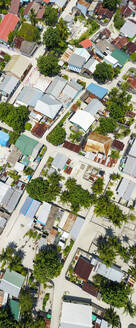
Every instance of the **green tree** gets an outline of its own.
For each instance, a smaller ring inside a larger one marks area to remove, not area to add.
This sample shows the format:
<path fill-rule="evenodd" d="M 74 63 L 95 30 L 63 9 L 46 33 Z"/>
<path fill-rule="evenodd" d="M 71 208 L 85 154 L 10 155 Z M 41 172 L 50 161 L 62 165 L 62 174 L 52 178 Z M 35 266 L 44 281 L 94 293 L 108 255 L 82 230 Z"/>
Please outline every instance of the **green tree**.
<path fill-rule="evenodd" d="M 131 299 L 130 298 L 126 304 L 125 304 L 124 308 L 124 312 L 128 314 L 132 317 L 135 317 L 136 313 L 136 305 L 134 304 L 133 303 Z"/>
<path fill-rule="evenodd" d="M 29 312 L 30 314 L 33 306 L 33 298 L 31 293 L 26 288 L 22 288 L 19 296 L 19 301 L 21 313 L 23 316 L 26 312 L 28 314 Z"/>
<path fill-rule="evenodd" d="M 103 4 L 102 2 L 104 8 L 108 8 L 111 12 L 112 11 L 116 10 L 117 4 L 119 1 L 115 0 L 103 0 Z"/>
<path fill-rule="evenodd" d="M 112 80 L 114 76 L 114 70 L 111 65 L 108 64 L 104 62 L 102 62 L 98 64 L 97 63 L 96 68 L 94 72 L 94 80 L 95 78 L 98 82 L 103 83 L 104 83 L 109 80 Z"/>
<path fill-rule="evenodd" d="M 117 254 L 118 244 L 119 242 L 117 237 L 110 237 L 112 236 L 106 237 L 100 236 L 98 239 L 97 243 L 98 247 L 97 252 L 98 250 L 98 254 L 103 263 L 108 267 L 109 265 L 109 267 L 113 265 L 116 259 Z"/>
<path fill-rule="evenodd" d="M 37 63 L 38 69 L 40 72 L 42 74 L 46 76 L 54 76 L 58 74 L 60 70 L 60 66 L 58 64 L 58 59 L 52 55 L 50 54 L 46 56 L 41 56 L 37 59 Z"/>
<path fill-rule="evenodd" d="M 124 122 L 125 114 L 128 112 L 133 110 L 133 106 L 131 102 L 131 100 L 132 96 L 128 93 L 127 89 L 128 87 L 128 83 L 127 85 L 126 83 L 121 85 L 121 89 L 115 88 L 112 89 L 109 94 L 109 98 L 107 102 L 107 109 L 109 110 L 110 114 L 111 117 L 120 122 Z"/>
<path fill-rule="evenodd" d="M 25 21 L 24 12 L 24 7 L 23 7 L 21 8 L 20 9 L 20 22 L 22 25 Z"/>
<path fill-rule="evenodd" d="M 1 103 L 0 106 L 0 120 L 4 121 L 6 124 L 12 127 L 14 131 L 18 132 L 18 133 L 24 130 L 24 128 L 25 124 L 28 119 L 29 113 L 28 109 L 24 106 L 22 106 L 16 107 L 11 104 L 7 103 Z"/>
<path fill-rule="evenodd" d="M 134 62 L 136 61 L 136 52 L 134 52 L 134 53 L 130 55 L 131 60 Z"/>
<path fill-rule="evenodd" d="M 53 8 L 49 5 L 50 6 L 46 6 L 45 9 L 45 15 L 44 13 L 45 20 L 47 24 L 47 25 L 51 26 L 55 26 L 57 22 L 58 18 L 57 11 L 57 9 Z"/>
<path fill-rule="evenodd" d="M 33 41 L 35 42 L 40 41 L 40 33 L 37 27 L 25 22 L 25 23 L 22 24 L 20 30 L 18 32 L 18 36 L 23 37 L 24 39 L 24 40 L 32 42 Z"/>
<path fill-rule="evenodd" d="M 113 307 L 109 307 L 111 308 L 105 310 L 104 317 L 112 327 L 112 328 L 116 327 L 114 328 L 119 328 L 120 326 L 120 319 L 116 312 L 115 311 Z"/>
<path fill-rule="evenodd" d="M 55 198 L 59 195 L 60 191 L 60 185 L 59 185 L 61 177 L 55 173 L 51 174 L 46 181 L 41 178 L 32 179 L 26 186 L 26 190 L 31 198 L 40 200 L 41 201 L 45 201 L 50 202 L 57 199 Z"/>
<path fill-rule="evenodd" d="M 98 129 L 99 133 L 104 134 L 102 135 L 106 135 L 108 133 L 113 133 L 117 127 L 117 125 L 116 120 L 111 117 L 101 117 L 99 120 L 99 125 Z"/>
<path fill-rule="evenodd" d="M 54 245 L 50 245 L 45 248 L 40 250 L 40 252 L 36 255 L 34 263 L 34 275 L 35 279 L 41 283 L 45 283 L 45 282 L 50 280 L 59 275 L 61 271 L 62 267 L 61 259 L 57 249 Z"/>
<path fill-rule="evenodd" d="M 15 144 L 19 136 L 19 133 L 14 131 L 10 131 L 9 134 L 10 137 L 9 142 L 11 144 Z"/>
<path fill-rule="evenodd" d="M 0 307 L 0 324 L 1 328 L 16 328 L 16 321 L 14 321 L 14 320 L 9 307 L 7 304 L 6 307 Z"/>
<path fill-rule="evenodd" d="M 61 18 L 60 17 L 59 21 L 56 26 L 60 36 L 61 40 L 66 41 L 68 37 L 69 34 L 66 22 Z"/>
<path fill-rule="evenodd" d="M 123 17 L 122 18 L 120 14 L 120 10 L 119 8 L 116 12 L 115 16 L 114 17 L 114 24 L 115 28 L 119 29 L 120 31 L 120 29 L 124 24 L 125 21 Z"/>
<path fill-rule="evenodd" d="M 102 194 L 104 186 L 104 182 L 102 178 L 98 177 L 100 178 L 97 178 L 93 184 L 92 189 L 93 193 L 98 194 Z"/>
<path fill-rule="evenodd" d="M 57 126 L 47 135 L 47 141 L 48 141 L 54 145 L 57 146 L 63 143 L 64 143 L 66 135 L 65 129 L 63 127 Z"/>
<path fill-rule="evenodd" d="M 37 21 L 36 16 L 37 16 L 33 8 L 30 10 L 29 18 L 32 25 L 33 26 L 35 26 Z"/>
<path fill-rule="evenodd" d="M 23 172 L 24 172 L 25 175 L 31 175 L 35 172 L 34 171 L 31 167 L 26 167 Z"/>
<path fill-rule="evenodd" d="M 16 36 L 16 31 L 11 31 L 8 36 L 8 43 L 11 45 L 13 41 L 15 36 Z"/>
<path fill-rule="evenodd" d="M 57 47 L 58 49 L 58 45 L 60 41 L 60 37 L 59 32 L 57 28 L 50 27 L 44 32 L 43 37 L 43 42 L 46 46 L 48 50 L 56 50 Z"/>
<path fill-rule="evenodd" d="M 114 159 L 119 159 L 119 152 L 114 150 L 112 150 L 110 157 Z"/>

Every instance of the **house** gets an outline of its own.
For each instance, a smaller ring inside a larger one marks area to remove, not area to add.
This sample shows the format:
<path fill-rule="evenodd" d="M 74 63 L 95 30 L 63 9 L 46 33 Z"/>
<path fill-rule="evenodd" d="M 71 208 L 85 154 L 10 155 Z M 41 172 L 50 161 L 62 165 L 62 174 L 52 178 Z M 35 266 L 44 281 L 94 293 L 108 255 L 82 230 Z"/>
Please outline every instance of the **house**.
<path fill-rule="evenodd" d="M 37 48 L 37 43 L 35 42 L 24 41 L 26 40 L 22 41 L 20 48 L 20 53 L 21 51 L 22 55 L 30 57 L 33 55 Z"/>
<path fill-rule="evenodd" d="M 20 210 L 20 214 L 22 214 L 32 220 L 33 220 L 34 216 L 35 216 L 37 211 L 41 204 L 40 202 L 28 196 L 25 201 L 23 205 Z"/>
<path fill-rule="evenodd" d="M 61 57 L 61 61 L 64 61 L 62 62 L 66 63 L 70 60 L 69 59 L 73 53 L 74 51 L 73 50 L 73 46 L 72 48 L 68 46 L 68 47 Z"/>
<path fill-rule="evenodd" d="M 86 64 L 84 66 L 82 70 L 82 74 L 86 74 L 90 76 L 93 74 L 96 68 L 97 64 L 99 64 L 99 62 L 94 58 L 90 58 Z"/>
<path fill-rule="evenodd" d="M 9 33 L 14 31 L 17 26 L 19 22 L 19 18 L 15 15 L 11 13 L 9 13 L 5 15 L 0 24 L 0 42 L 3 43 L 7 44 L 8 42 L 8 37 Z"/>
<path fill-rule="evenodd" d="M 92 101 L 85 107 L 84 111 L 86 111 L 90 113 L 91 115 L 95 116 L 99 111 L 103 112 L 104 108 L 104 106 L 101 101 L 100 101 L 96 98 L 92 99 Z"/>
<path fill-rule="evenodd" d="M 39 208 L 36 214 L 36 216 L 37 222 L 44 226 L 45 226 L 48 219 L 48 218 L 51 208 L 52 205 L 46 202 L 43 202 L 43 203 Z"/>
<path fill-rule="evenodd" d="M 68 159 L 68 158 L 65 154 L 59 153 L 58 152 L 54 159 L 52 163 L 52 167 L 56 169 L 57 170 L 62 171 L 64 168 Z"/>
<path fill-rule="evenodd" d="M 99 41 L 94 45 L 95 52 L 99 57 L 104 58 L 105 55 L 111 54 L 111 53 L 114 49 L 114 45 L 109 42 L 108 40 L 104 39 L 103 41 L 103 39 Z"/>
<path fill-rule="evenodd" d="M 128 60 L 129 59 L 129 55 L 127 54 L 123 51 L 119 49 L 115 49 L 111 54 L 112 57 L 118 61 L 118 65 L 121 67 L 123 67 Z"/>
<path fill-rule="evenodd" d="M 31 131 L 31 135 L 32 134 L 38 138 L 41 138 L 44 134 L 47 129 L 47 125 L 43 123 L 40 124 L 38 121 L 34 126 Z"/>
<path fill-rule="evenodd" d="M 14 320 L 19 321 L 20 313 L 20 309 L 19 302 L 17 300 L 11 299 L 9 301 L 9 305 L 11 313 L 14 319 Z"/>
<path fill-rule="evenodd" d="M 80 256 L 76 264 L 74 269 L 74 273 L 81 279 L 85 281 L 87 281 L 93 268 L 93 266 L 88 259 L 82 256 Z"/>
<path fill-rule="evenodd" d="M 124 37 L 133 38 L 136 34 L 136 22 L 135 22 L 131 20 L 127 20 L 121 28 L 120 30 L 120 34 L 126 36 Z"/>
<path fill-rule="evenodd" d="M 29 4 L 27 6 L 24 10 L 24 16 L 25 18 L 29 18 L 29 16 L 31 12 L 32 8 L 34 10 L 35 14 L 37 14 L 40 8 L 40 3 L 38 3 L 34 1 L 34 2 L 27 3 Z"/>
<path fill-rule="evenodd" d="M 68 62 L 68 69 L 75 72 L 80 73 L 83 67 L 86 62 L 86 59 L 83 57 L 76 54 L 72 54 L 69 59 Z"/>
<path fill-rule="evenodd" d="M 92 48 L 92 41 L 88 39 L 86 39 L 82 41 L 78 44 L 81 45 L 84 49 L 88 49 Z"/>
<path fill-rule="evenodd" d="M 58 230 L 54 228 L 52 228 L 47 237 L 47 244 L 50 244 L 48 245 L 53 244 L 56 242 L 58 234 Z M 65 248 L 65 243 L 64 246 Z"/>
<path fill-rule="evenodd" d="M 136 191 L 136 183 L 128 179 L 124 178 L 123 177 L 117 188 L 117 192 L 118 196 L 127 201 L 133 200 L 135 199 Z"/>
<path fill-rule="evenodd" d="M 20 158 L 22 156 L 20 150 L 19 150 L 15 147 L 16 146 L 12 144 L 10 148 L 11 151 L 7 159 L 7 161 L 10 165 L 14 167 L 16 163 Z"/>
<path fill-rule="evenodd" d="M 25 279 L 26 278 L 22 275 L 14 271 L 10 271 L 9 269 L 6 269 L 6 271 L 3 277 L 0 281 L 0 290 L 2 290 L 6 293 L 7 293 L 12 297 L 18 298 L 19 296 L 20 291 L 24 283 Z"/>
<path fill-rule="evenodd" d="M 36 111 L 51 119 L 52 120 L 54 120 L 60 111 L 62 107 L 62 103 L 55 99 L 52 95 L 48 94 L 44 94 L 37 102 L 35 107 L 35 111 Z"/>
<path fill-rule="evenodd" d="M 131 92 L 136 93 L 136 78 L 134 77 L 129 77 L 127 81 L 131 90 Z"/>
<path fill-rule="evenodd" d="M 121 37 L 119 36 L 113 40 L 112 43 L 117 49 L 121 49 L 127 45 L 128 43 L 128 38 L 124 36 L 125 37 Z"/>
<path fill-rule="evenodd" d="M 89 136 L 86 144 L 84 150 L 87 152 L 99 153 L 99 152 L 106 155 L 107 156 L 111 145 L 112 143 L 112 139 L 109 137 L 98 134 L 94 132 L 92 132 Z"/>
<path fill-rule="evenodd" d="M 0 146 L 2 146 L 6 147 L 9 141 L 9 134 L 1 130 L 0 131 Z"/>
<path fill-rule="evenodd" d="M 109 39 L 109 38 L 111 34 L 110 30 L 106 28 L 104 29 L 101 31 L 100 30 L 99 38 L 102 39 Z"/>
<path fill-rule="evenodd" d="M 38 143 L 38 141 L 36 141 L 36 140 L 29 137 L 23 134 L 21 134 L 17 140 L 15 144 L 15 147 L 20 151 L 22 155 L 26 156 L 27 158 L 31 156 L 32 159 L 35 159 L 37 156 L 39 152 L 42 147 L 42 144 Z"/>
<path fill-rule="evenodd" d="M 97 297 L 98 293 L 99 292 L 97 287 L 93 285 L 93 283 L 89 281 L 85 281 L 85 283 L 83 280 L 82 289 L 82 290 L 95 297 Z M 107 328 L 109 328 L 108 326 Z"/>
<path fill-rule="evenodd" d="M 45 6 L 41 6 L 43 7 L 40 7 L 39 11 L 37 13 L 36 19 L 39 20 L 41 20 L 43 18 L 45 11 Z"/>
<path fill-rule="evenodd" d="M 86 62 L 87 62 L 90 57 L 90 55 L 88 51 L 84 48 L 76 48 L 74 52 L 74 54 L 82 57 L 85 58 Z"/>
<path fill-rule="evenodd" d="M 103 2 L 98 2 L 98 5 L 96 6 L 95 13 L 98 17 L 98 18 L 102 19 L 100 18 L 104 19 L 106 18 L 110 20 L 112 17 L 114 13 L 115 12 L 111 11 L 107 8 L 103 8 L 102 3 Z"/>
<path fill-rule="evenodd" d="M 11 187 L 11 186 L 7 184 L 0 181 L 0 204 L 1 208 L 4 208 L 8 213 L 12 213 L 16 207 L 22 195 L 22 189 L 21 191 Z"/>
<path fill-rule="evenodd" d="M 80 15 L 84 15 L 82 16 L 86 17 L 88 10 L 90 6 L 89 2 L 88 2 L 84 0 L 78 0 L 77 4 L 72 9 L 72 11 L 78 15 L 78 14 Z"/>
<path fill-rule="evenodd" d="M 16 105 L 23 105 L 27 107 L 30 106 L 28 107 L 33 107 L 33 108 L 35 107 L 38 100 L 42 97 L 43 93 L 43 92 L 38 89 L 35 88 L 29 85 L 27 86 L 23 86 L 25 87 L 21 90 L 16 99 Z"/>
<path fill-rule="evenodd" d="M 132 146 L 131 147 L 127 157 L 127 159 L 123 167 L 124 167 L 123 172 L 136 178 L 136 139 L 135 139 Z"/>
<path fill-rule="evenodd" d="M 121 7 L 120 12 L 120 14 L 123 15 L 121 16 L 126 18 L 130 16 L 131 16 L 132 12 L 132 10 L 126 5 L 125 5 Z"/>
<path fill-rule="evenodd" d="M 89 113 L 89 112 L 82 110 L 78 109 L 80 110 L 77 110 L 75 114 L 70 118 L 70 121 L 71 123 L 76 125 L 85 131 L 87 131 L 92 124 L 93 124 L 95 120 L 94 116 Z"/>
<path fill-rule="evenodd" d="M 135 52 L 136 52 L 136 44 L 135 43 L 130 41 L 130 42 L 127 43 L 126 48 L 127 53 L 130 55 Z"/>
<path fill-rule="evenodd" d="M 51 78 L 43 76 L 44 75 L 39 75 L 38 79 L 33 83 L 33 87 L 35 87 L 37 89 L 42 90 L 40 91 L 45 92 L 47 88 L 48 88 L 51 83 L 52 79 L 51 81 Z"/>
<path fill-rule="evenodd" d="M 114 265 L 112 267 L 108 267 L 104 264 L 102 263 L 101 259 L 96 256 L 92 256 L 91 261 L 92 266 L 93 264 L 93 270 L 95 273 L 100 275 L 112 281 L 117 281 L 119 283 L 121 282 L 124 276 L 124 273 L 118 266 Z"/>
<path fill-rule="evenodd" d="M 21 55 L 13 55 L 10 60 L 7 64 L 4 69 L 4 71 L 11 75 L 15 76 L 16 77 L 20 80 L 23 80 L 26 75 L 27 74 L 31 67 L 31 65 L 28 59 L 25 57 Z"/>
<path fill-rule="evenodd" d="M 21 44 L 24 40 L 24 38 L 19 36 L 15 36 L 13 42 L 15 48 L 20 49 L 21 45 Z"/>
<path fill-rule="evenodd" d="M 11 0 L 10 8 L 9 8 L 8 12 L 15 15 L 18 15 L 20 4 L 20 0 Z"/>
<path fill-rule="evenodd" d="M 102 99 L 107 95 L 108 91 L 108 89 L 102 87 L 94 83 L 91 83 L 86 89 L 88 92 L 89 90 L 89 93 L 100 99 Z"/>
<path fill-rule="evenodd" d="M 66 6 L 68 1 L 66 0 L 55 0 L 55 5 L 58 7 L 59 11 L 64 9 Z"/>
<path fill-rule="evenodd" d="M 71 239 L 74 241 L 76 240 L 80 232 L 82 227 L 83 227 L 84 222 L 84 218 L 83 218 L 79 216 L 77 216 L 76 221 L 75 221 L 73 226 L 70 232 Z"/>
<path fill-rule="evenodd" d="M 79 303 L 67 302 L 63 301 L 61 315 L 60 324 L 60 328 L 92 328 L 92 309 L 89 303 L 87 304 L 83 304 L 83 298 L 82 300 L 82 305 L 81 303 L 77 304 Z"/>
<path fill-rule="evenodd" d="M 115 139 L 112 144 L 111 146 L 114 150 L 115 149 L 119 151 L 122 151 L 124 148 L 124 143 L 116 139 Z"/>
<path fill-rule="evenodd" d="M 3 76 L 3 78 L 0 83 L 0 92 L 2 95 L 3 96 L 7 98 L 7 99 L 12 96 L 15 91 L 19 85 L 20 83 L 19 79 L 16 78 L 16 77 L 8 75 L 4 75 L 6 76 Z"/>
<path fill-rule="evenodd" d="M 69 234 L 69 233 L 71 230 L 76 220 L 77 216 L 72 213 L 67 212 L 69 211 L 64 211 L 64 212 L 58 225 L 58 229 L 61 230 L 63 230 L 66 234 L 67 232 L 67 238 Z"/>
<path fill-rule="evenodd" d="M 47 89 L 46 92 L 47 94 L 52 96 L 55 98 L 65 107 L 69 106 L 70 104 L 77 96 L 81 91 L 82 90 L 82 86 L 74 80 L 67 81 L 63 78 L 58 76 L 54 78 L 54 79 Z"/>
<path fill-rule="evenodd" d="M 118 60 L 113 57 L 114 56 L 108 55 L 104 57 L 104 62 L 105 62 L 110 65 L 114 68 L 118 66 L 119 65 Z"/>

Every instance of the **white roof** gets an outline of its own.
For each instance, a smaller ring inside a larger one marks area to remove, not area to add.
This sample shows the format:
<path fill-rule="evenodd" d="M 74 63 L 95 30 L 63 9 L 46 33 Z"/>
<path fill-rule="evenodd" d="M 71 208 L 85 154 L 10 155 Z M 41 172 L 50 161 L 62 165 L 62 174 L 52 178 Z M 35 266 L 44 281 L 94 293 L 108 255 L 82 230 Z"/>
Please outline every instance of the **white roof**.
<path fill-rule="evenodd" d="M 134 22 L 128 20 L 128 21 L 125 22 L 125 23 L 120 30 L 120 33 L 127 37 L 132 38 L 136 35 L 136 23 L 132 23 Z"/>
<path fill-rule="evenodd" d="M 34 87 L 42 91 L 43 92 L 45 92 L 46 88 L 47 89 L 51 82 L 52 81 L 51 78 L 42 76 L 40 76 L 36 83 L 35 82 Z"/>
<path fill-rule="evenodd" d="M 107 266 L 100 261 L 102 260 L 96 257 L 92 257 L 91 262 L 92 266 L 93 264 L 95 268 L 95 272 L 98 274 L 102 275 L 104 277 L 113 281 L 116 281 L 120 283 L 122 281 L 124 274 L 121 270 L 120 268 L 115 265 L 114 265 L 111 267 L 105 267 Z"/>
<path fill-rule="evenodd" d="M 0 202 L 1 204 L 4 197 L 8 191 L 10 188 L 11 190 L 11 187 L 5 183 L 4 183 L 0 181 Z"/>
<path fill-rule="evenodd" d="M 23 163 L 17 162 L 16 163 L 14 169 L 18 172 L 22 172 L 24 169 L 25 165 Z"/>
<path fill-rule="evenodd" d="M 57 100 L 51 95 L 45 94 L 41 99 L 37 101 L 35 108 L 36 111 L 43 114 L 45 116 L 49 117 L 50 119 L 54 119 L 57 114 L 60 110 L 62 106 L 62 103 L 61 103 Z"/>
<path fill-rule="evenodd" d="M 129 152 L 129 155 L 135 157 L 136 157 L 136 140 L 135 140 Z"/>
<path fill-rule="evenodd" d="M 105 55 L 104 61 L 114 66 L 114 65 L 118 64 L 118 60 L 111 56 L 112 55 L 107 55 L 106 57 Z"/>
<path fill-rule="evenodd" d="M 66 210 L 63 214 L 59 223 L 59 228 L 61 228 L 62 229 L 66 222 L 69 214 L 68 210 L 67 212 Z"/>
<path fill-rule="evenodd" d="M 77 125 L 83 129 L 85 131 L 87 131 L 90 126 L 92 125 L 95 120 L 94 116 L 92 116 L 89 112 L 82 110 L 78 109 L 80 110 L 77 110 L 75 114 L 71 117 L 70 122 Z"/>
<path fill-rule="evenodd" d="M 43 203 L 38 210 L 36 216 L 38 220 L 44 224 L 46 224 L 46 223 L 48 219 L 49 214 L 51 209 L 51 204 L 47 203 L 48 202 L 43 202 Z"/>
<path fill-rule="evenodd" d="M 90 54 L 89 53 L 86 49 L 82 48 L 76 48 L 74 52 L 74 54 L 81 56 L 84 58 L 85 58 L 86 62 L 90 57 Z"/>
<path fill-rule="evenodd" d="M 73 303 L 63 302 L 62 307 L 62 313 L 60 327 L 63 328 L 91 328 L 92 326 L 92 309 L 90 305 L 78 304 Z"/>
<path fill-rule="evenodd" d="M 54 159 L 52 163 L 52 167 L 54 167 L 56 169 L 63 170 L 66 163 L 68 159 L 68 158 L 65 154 L 61 153 L 57 153 L 57 154 Z"/>

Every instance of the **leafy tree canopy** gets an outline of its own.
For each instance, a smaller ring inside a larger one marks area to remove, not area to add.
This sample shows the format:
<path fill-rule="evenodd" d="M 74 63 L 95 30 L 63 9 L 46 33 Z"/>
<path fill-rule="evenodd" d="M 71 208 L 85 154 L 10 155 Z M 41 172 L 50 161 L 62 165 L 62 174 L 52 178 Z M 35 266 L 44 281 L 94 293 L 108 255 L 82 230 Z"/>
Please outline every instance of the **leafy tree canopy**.
<path fill-rule="evenodd" d="M 103 0 L 103 4 L 102 2 L 104 8 L 107 8 L 111 11 L 117 10 L 116 9 L 118 1 L 116 0 Z"/>
<path fill-rule="evenodd" d="M 6 307 L 0 307 L 0 326 L 3 328 L 16 328 L 16 321 L 14 320 L 9 307 L 7 304 Z"/>
<path fill-rule="evenodd" d="M 108 64 L 104 62 L 102 62 L 98 64 L 97 63 L 96 68 L 94 72 L 94 78 L 98 81 L 102 83 L 104 83 L 108 80 L 112 80 L 114 76 L 114 70 L 111 65 Z"/>
<path fill-rule="evenodd" d="M 21 26 L 20 30 L 18 32 L 18 36 L 23 37 L 24 39 L 24 40 L 32 42 L 32 41 L 36 42 L 40 40 L 40 33 L 37 27 L 34 26 L 28 23 L 23 23 Z"/>
<path fill-rule="evenodd" d="M 127 84 L 123 84 L 121 87 L 121 90 L 117 88 L 113 88 L 110 92 L 109 94 L 109 98 L 107 102 L 107 107 L 110 112 L 110 116 L 118 121 L 119 121 L 123 122 L 126 113 L 133 110 L 133 106 L 130 102 L 132 97 L 128 92 L 127 89 L 128 85 Z"/>
<path fill-rule="evenodd" d="M 98 129 L 99 133 L 104 134 L 102 135 L 107 135 L 105 134 L 110 133 L 114 132 L 117 127 L 117 125 L 116 120 L 111 117 L 101 117 L 99 121 L 99 125 Z"/>
<path fill-rule="evenodd" d="M 47 25 L 51 26 L 55 26 L 57 22 L 58 18 L 57 11 L 57 9 L 53 8 L 49 5 L 50 6 L 46 6 L 45 9 L 45 15 L 44 13 L 45 20 L 47 24 Z"/>
<path fill-rule="evenodd" d="M 34 263 L 34 275 L 35 279 L 41 283 L 45 283 L 47 281 L 56 277 L 60 274 L 62 267 L 61 259 L 57 249 L 54 245 L 50 245 L 43 249 L 36 255 Z"/>
<path fill-rule="evenodd" d="M 59 183 L 61 178 L 60 177 L 60 176 L 55 173 L 52 173 L 48 178 L 47 180 L 44 180 L 41 178 L 32 179 L 27 185 L 26 188 L 26 190 L 31 198 L 40 200 L 41 201 L 45 201 L 50 202 L 54 200 L 56 200 L 56 196 L 58 195 L 60 191 L 60 187 Z"/>
<path fill-rule="evenodd" d="M 95 182 L 93 184 L 92 189 L 93 193 L 98 194 L 102 194 L 104 186 L 104 183 L 103 179 L 99 177 L 100 178 L 97 178 Z"/>
<path fill-rule="evenodd" d="M 108 323 L 112 325 L 112 328 L 119 328 L 120 326 L 120 319 L 116 312 L 115 311 L 113 307 L 110 307 L 108 310 L 107 308 L 104 314 L 104 318 L 108 321 Z"/>
<path fill-rule="evenodd" d="M 23 316 L 26 312 L 28 314 L 29 312 L 30 314 L 33 306 L 33 298 L 30 292 L 31 291 L 29 291 L 24 288 L 22 288 L 19 296 L 19 300 L 21 313 Z"/>
<path fill-rule="evenodd" d="M 7 103 L 1 103 L 0 106 L 0 120 L 5 122 L 8 125 L 12 127 L 14 131 L 19 132 L 23 131 L 24 129 L 25 124 L 28 119 L 29 113 L 28 109 L 24 106 L 22 106 L 16 107 L 11 104 Z"/>
<path fill-rule="evenodd" d="M 72 178 L 69 178 L 65 184 L 67 189 L 61 194 L 61 201 L 64 203 L 70 203 L 72 209 L 75 213 L 79 211 L 80 207 L 88 208 L 90 206 L 90 202 L 91 198 L 89 191 L 82 188 L 81 185 L 76 184 L 76 180 Z"/>
<path fill-rule="evenodd" d="M 123 25 L 125 21 L 123 17 L 122 18 L 120 14 L 120 10 L 119 8 L 116 12 L 116 13 L 114 17 L 114 24 L 115 28 L 119 29 L 120 31 L 120 29 Z"/>
<path fill-rule="evenodd" d="M 44 33 L 43 38 L 43 42 L 46 46 L 48 50 L 51 50 L 57 48 L 60 41 L 60 37 L 59 32 L 57 28 L 49 27 Z"/>
<path fill-rule="evenodd" d="M 61 144 L 64 143 L 66 135 L 65 129 L 62 127 L 60 127 L 59 125 L 57 126 L 49 133 L 47 137 L 47 141 L 48 141 L 54 145 L 56 146 Z"/>
<path fill-rule="evenodd" d="M 42 74 L 46 76 L 54 76 L 58 74 L 60 70 L 60 66 L 58 64 L 58 59 L 52 55 L 50 54 L 46 56 L 40 56 L 37 60 L 37 65 L 40 72 Z"/>

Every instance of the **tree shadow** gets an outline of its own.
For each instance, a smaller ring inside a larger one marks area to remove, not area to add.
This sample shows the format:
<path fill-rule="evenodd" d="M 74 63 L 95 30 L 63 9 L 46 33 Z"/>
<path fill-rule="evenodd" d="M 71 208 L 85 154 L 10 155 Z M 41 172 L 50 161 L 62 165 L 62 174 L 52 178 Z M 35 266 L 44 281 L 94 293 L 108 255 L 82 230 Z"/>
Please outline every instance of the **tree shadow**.
<path fill-rule="evenodd" d="M 115 235 L 115 234 L 112 228 L 111 227 L 107 227 L 109 228 L 106 228 L 106 232 L 105 236 L 107 237 L 111 236 L 109 237 L 114 237 Z"/>
<path fill-rule="evenodd" d="M 18 249 L 16 253 L 18 255 L 20 255 L 18 256 L 22 259 L 24 259 L 25 253 L 22 249 Z"/>
<path fill-rule="evenodd" d="M 127 235 L 123 235 L 122 238 L 123 242 L 129 243 L 129 237 Z"/>
<path fill-rule="evenodd" d="M 10 247 L 14 249 L 14 251 L 17 247 L 17 244 L 14 242 L 10 242 L 8 245 L 8 247 Z"/>

